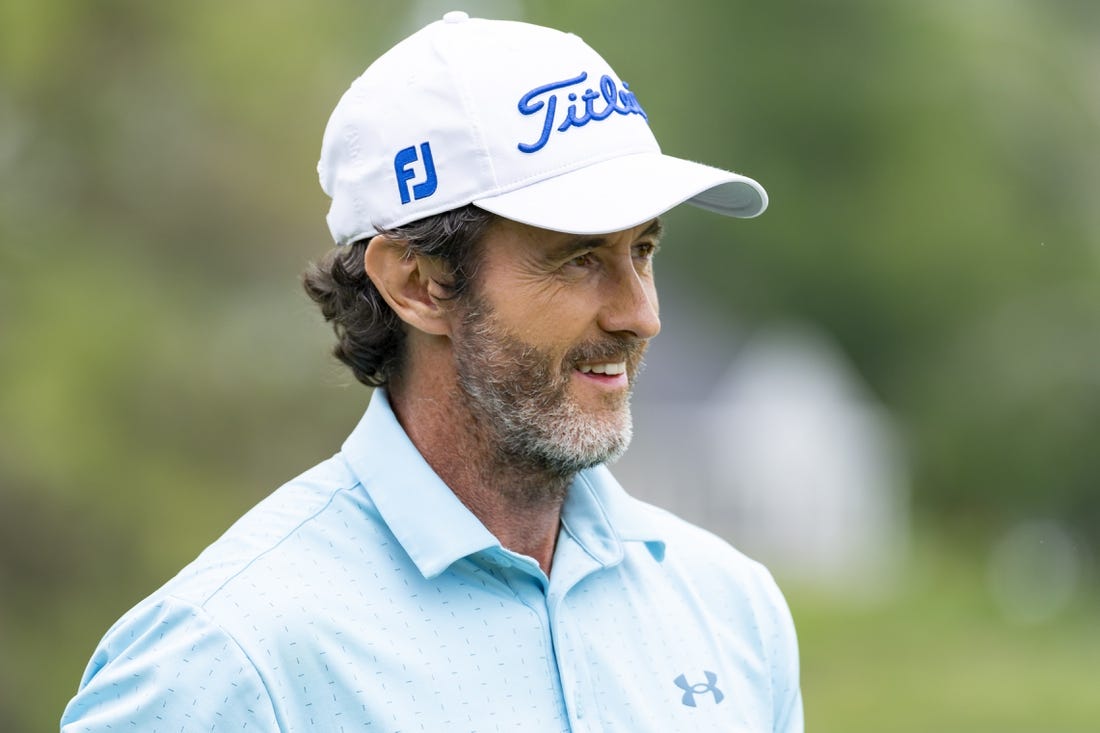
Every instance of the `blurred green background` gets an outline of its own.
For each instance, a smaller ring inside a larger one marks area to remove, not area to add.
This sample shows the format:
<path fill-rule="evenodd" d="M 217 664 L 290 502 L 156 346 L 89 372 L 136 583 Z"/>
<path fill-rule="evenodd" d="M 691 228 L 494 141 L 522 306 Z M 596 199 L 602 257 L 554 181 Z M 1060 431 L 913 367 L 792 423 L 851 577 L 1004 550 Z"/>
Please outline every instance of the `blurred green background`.
<path fill-rule="evenodd" d="M 523 19 L 575 31 L 604 54 L 638 94 L 665 151 L 756 175 L 769 188 L 773 205 L 762 219 L 736 223 L 696 212 L 673 212 L 659 267 L 749 326 L 796 316 L 830 332 L 899 423 L 909 457 L 914 531 L 911 552 L 893 595 L 868 604 L 784 582 L 801 635 L 807 720 L 813 732 L 1071 732 L 1100 730 L 1100 601 L 1094 557 L 1100 546 L 1100 287 L 1100 3 L 1050 0 L 776 0 L 772 2 L 519 0 L 452 4 L 482 15 Z M 327 356 L 329 334 L 296 283 L 302 268 L 330 246 L 314 167 L 327 114 L 348 84 L 381 50 L 450 7 L 436 2 L 4 0 L 0 19 L 0 731 L 53 730 L 100 635 L 121 613 L 173 574 L 258 499 L 337 448 L 367 402 L 367 394 Z M 1009 614 L 990 591 L 990 557 L 1006 530 L 1037 518 L 1056 528 L 1065 549 L 1047 558 L 1041 538 L 1022 582 L 1044 594 L 1043 579 L 1071 564 L 1071 593 L 1041 614 Z"/>

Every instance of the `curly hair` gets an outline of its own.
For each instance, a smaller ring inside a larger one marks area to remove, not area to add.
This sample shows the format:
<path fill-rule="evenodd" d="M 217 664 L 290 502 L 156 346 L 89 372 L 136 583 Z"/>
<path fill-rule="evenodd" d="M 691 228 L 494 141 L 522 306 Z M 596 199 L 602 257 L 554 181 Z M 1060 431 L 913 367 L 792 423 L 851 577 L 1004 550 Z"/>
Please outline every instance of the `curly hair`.
<path fill-rule="evenodd" d="M 346 246 L 335 248 L 317 262 L 311 264 L 302 276 L 303 287 L 311 299 L 318 304 L 326 321 L 331 324 L 338 339 L 332 353 L 351 370 L 358 381 L 370 387 L 384 386 L 401 370 L 405 353 L 405 335 L 404 324 L 383 298 L 365 272 L 364 255 L 370 239 L 363 239 Z M 382 232 L 388 238 L 406 246 L 406 256 L 422 255 L 438 258 L 443 264 L 450 282 L 440 283 L 449 299 L 459 299 L 467 293 L 476 274 L 480 254 L 478 245 L 496 216 L 471 204 Z"/>

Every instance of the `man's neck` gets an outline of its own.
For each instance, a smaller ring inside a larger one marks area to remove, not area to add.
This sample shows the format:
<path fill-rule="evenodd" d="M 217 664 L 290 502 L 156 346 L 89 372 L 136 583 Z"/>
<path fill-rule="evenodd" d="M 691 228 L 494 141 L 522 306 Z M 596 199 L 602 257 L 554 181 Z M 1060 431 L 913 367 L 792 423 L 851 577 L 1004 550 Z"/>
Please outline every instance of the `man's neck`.
<path fill-rule="evenodd" d="M 413 443 L 431 467 L 463 503 L 507 549 L 534 558 L 548 577 L 560 526 L 561 511 L 569 480 L 511 460 L 456 395 L 457 388 L 419 391 L 394 383 L 389 390 L 390 402 L 399 421 Z"/>

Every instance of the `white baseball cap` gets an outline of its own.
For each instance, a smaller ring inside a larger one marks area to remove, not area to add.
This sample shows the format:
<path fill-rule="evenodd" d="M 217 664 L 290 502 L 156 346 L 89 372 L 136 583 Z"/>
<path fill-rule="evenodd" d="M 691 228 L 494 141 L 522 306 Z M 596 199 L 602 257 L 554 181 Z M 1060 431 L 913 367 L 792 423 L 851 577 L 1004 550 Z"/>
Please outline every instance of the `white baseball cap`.
<path fill-rule="evenodd" d="M 662 154 L 635 93 L 596 52 L 575 35 L 521 22 L 474 19 L 454 10 L 393 47 L 369 66 L 340 99 L 325 130 L 318 170 L 322 188 L 333 200 L 326 220 L 337 244 L 347 244 L 428 216 L 472 204 L 506 218 L 542 228 L 576 234 L 604 234 L 643 224 L 684 201 L 727 216 L 754 217 L 767 207 L 768 195 L 756 180 L 724 170 Z"/>

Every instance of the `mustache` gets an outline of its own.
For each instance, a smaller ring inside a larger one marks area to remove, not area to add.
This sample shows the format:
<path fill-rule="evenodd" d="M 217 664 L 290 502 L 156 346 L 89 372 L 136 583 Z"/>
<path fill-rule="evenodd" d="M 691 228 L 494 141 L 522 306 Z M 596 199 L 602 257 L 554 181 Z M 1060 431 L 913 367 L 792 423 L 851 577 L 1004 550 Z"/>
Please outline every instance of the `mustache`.
<path fill-rule="evenodd" d="M 567 371 L 572 370 L 578 363 L 589 362 L 625 362 L 629 373 L 636 373 L 640 367 L 643 357 L 648 345 L 648 340 L 625 336 L 617 336 L 584 343 L 578 345 L 569 351 L 563 361 L 563 369 Z"/>

